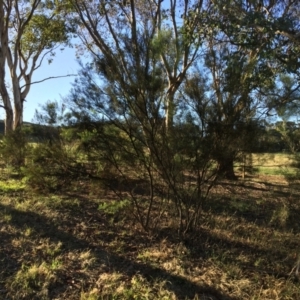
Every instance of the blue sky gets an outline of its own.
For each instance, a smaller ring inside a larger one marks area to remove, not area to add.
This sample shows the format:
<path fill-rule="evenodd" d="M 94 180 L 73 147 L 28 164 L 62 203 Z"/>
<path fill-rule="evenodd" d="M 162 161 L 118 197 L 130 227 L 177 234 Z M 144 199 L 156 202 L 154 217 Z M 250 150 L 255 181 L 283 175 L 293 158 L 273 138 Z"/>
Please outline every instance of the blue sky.
<path fill-rule="evenodd" d="M 32 85 L 29 93 L 24 104 L 24 121 L 28 121 L 31 122 L 34 116 L 35 110 L 39 108 L 39 104 L 43 104 L 48 100 L 56 100 L 60 101 L 62 97 L 67 95 L 72 87 L 71 84 L 75 79 L 75 77 L 67 77 L 65 78 L 61 78 L 48 80 L 41 83 L 35 84 Z M 45 60 L 41 67 L 33 74 L 33 82 L 41 80 L 48 77 L 56 76 L 60 76 L 70 74 L 77 74 L 80 67 L 76 59 L 75 48 L 71 49 L 70 48 L 63 51 L 57 51 L 52 63 L 48 64 L 47 60 Z M 3 108 L 0 114 L 0 119 L 5 119 L 5 114 Z"/>
<path fill-rule="evenodd" d="M 24 110 L 24 121 L 32 121 L 34 116 L 35 110 L 39 108 L 39 104 L 43 104 L 48 100 L 56 100 L 60 101 L 62 96 L 66 96 L 69 92 L 71 88 L 71 83 L 75 81 L 75 77 L 68 77 L 64 78 L 51 79 L 41 83 L 33 84 L 29 93 L 26 100 Z M 32 82 L 38 81 L 48 77 L 57 76 L 61 76 L 71 74 L 77 74 L 80 67 L 76 59 L 75 51 L 74 47 L 73 49 L 66 49 L 63 51 L 57 51 L 52 63 L 48 64 L 47 60 L 45 60 L 44 64 L 34 73 Z"/>

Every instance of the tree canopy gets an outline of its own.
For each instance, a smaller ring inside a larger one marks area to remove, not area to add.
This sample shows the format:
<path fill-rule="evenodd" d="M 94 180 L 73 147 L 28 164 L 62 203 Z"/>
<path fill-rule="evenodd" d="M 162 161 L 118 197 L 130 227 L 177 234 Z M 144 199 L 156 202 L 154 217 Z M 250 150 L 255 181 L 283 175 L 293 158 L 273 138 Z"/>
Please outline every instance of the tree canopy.
<path fill-rule="evenodd" d="M 30 2 L 21 0 L 0 0 L 0 93 L 6 115 L 6 132 L 10 132 L 20 127 L 23 120 L 23 105 L 29 92 L 32 81 L 32 75 L 42 64 L 45 59 L 50 63 L 55 50 L 59 45 L 68 43 L 72 29 L 71 24 L 65 22 L 64 13 L 59 12 L 56 8 L 54 3 L 50 1 L 35 0 Z M 10 94 L 10 87 L 12 91 Z"/>

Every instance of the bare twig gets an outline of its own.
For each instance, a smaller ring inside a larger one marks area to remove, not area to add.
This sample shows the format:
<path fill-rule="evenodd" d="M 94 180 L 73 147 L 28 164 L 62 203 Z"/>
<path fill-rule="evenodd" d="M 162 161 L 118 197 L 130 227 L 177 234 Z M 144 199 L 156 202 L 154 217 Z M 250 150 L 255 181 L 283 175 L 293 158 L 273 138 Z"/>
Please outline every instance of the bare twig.
<path fill-rule="evenodd" d="M 292 274 L 295 270 L 295 275 L 297 276 L 299 275 L 300 263 L 300 255 L 298 255 L 298 257 L 297 261 L 293 267 L 291 271 L 288 275 L 288 276 L 292 275 Z"/>
<path fill-rule="evenodd" d="M 32 82 L 28 84 L 23 85 L 21 88 L 23 88 L 28 85 L 31 85 L 43 82 L 48 80 L 60 78 L 75 76 L 77 76 L 77 74 L 69 74 L 67 75 L 57 76 L 53 76 L 46 78 L 45 78 L 41 80 Z"/>

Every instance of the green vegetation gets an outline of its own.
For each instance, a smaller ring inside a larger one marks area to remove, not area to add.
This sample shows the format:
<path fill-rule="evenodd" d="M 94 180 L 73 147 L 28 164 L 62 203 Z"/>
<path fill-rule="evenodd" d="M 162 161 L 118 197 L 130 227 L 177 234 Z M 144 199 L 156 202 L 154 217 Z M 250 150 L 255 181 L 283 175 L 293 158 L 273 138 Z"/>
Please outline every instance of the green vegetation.
<path fill-rule="evenodd" d="M 298 121 L 300 97 L 299 23 L 300 7 L 295 0 L 211 1 L 145 1 L 139 0 L 117 1 L 24 1 L 0 0 L 0 106 L 5 112 L 5 128 L 0 143 L 0 299 L 24 300 L 77 299 L 229 299 L 300 299 L 299 279 L 300 261 L 299 189 L 300 171 L 300 127 Z M 35 124 L 23 124 L 24 102 L 32 85 L 54 77 L 32 80 L 33 74 L 46 59 L 51 63 L 58 45 L 68 45 L 75 37 L 78 58 L 84 53 L 89 62 L 82 63 L 71 90 L 61 103 L 49 100 L 35 114 Z"/>

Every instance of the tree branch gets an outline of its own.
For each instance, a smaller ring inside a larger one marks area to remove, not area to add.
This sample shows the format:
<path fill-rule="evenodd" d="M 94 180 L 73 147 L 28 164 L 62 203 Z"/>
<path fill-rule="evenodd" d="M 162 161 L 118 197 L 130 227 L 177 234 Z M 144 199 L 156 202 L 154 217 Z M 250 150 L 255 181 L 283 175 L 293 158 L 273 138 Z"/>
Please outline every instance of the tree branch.
<path fill-rule="evenodd" d="M 41 58 L 38 64 L 39 65 L 34 66 L 33 71 L 34 71 L 41 67 L 43 61 L 46 56 L 50 53 L 56 50 L 59 46 L 58 44 L 56 47 L 55 45 L 55 47 L 51 49 L 46 51 Z M 35 60 L 35 64 L 37 62 L 38 56 Z M 40 55 L 39 53 L 38 57 Z"/>
<path fill-rule="evenodd" d="M 28 84 L 23 85 L 21 88 L 21 89 L 29 85 L 31 85 L 39 83 L 52 79 L 63 78 L 65 77 L 78 76 L 77 74 L 67 74 L 69 75 L 55 76 L 49 77 L 41 80 L 32 82 Z"/>

